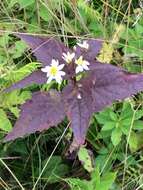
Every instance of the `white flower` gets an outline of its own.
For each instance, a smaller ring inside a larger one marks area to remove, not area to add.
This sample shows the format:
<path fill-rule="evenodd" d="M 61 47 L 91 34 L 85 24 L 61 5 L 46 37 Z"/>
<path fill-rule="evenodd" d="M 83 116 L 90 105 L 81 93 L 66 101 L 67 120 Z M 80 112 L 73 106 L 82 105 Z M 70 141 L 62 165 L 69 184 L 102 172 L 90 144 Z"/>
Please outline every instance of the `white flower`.
<path fill-rule="evenodd" d="M 80 47 L 88 50 L 89 48 L 89 43 L 88 45 L 87 41 L 83 41 L 82 43 L 78 43 L 76 44 Z"/>
<path fill-rule="evenodd" d="M 84 58 L 81 56 L 76 60 L 75 61 L 76 65 L 77 63 L 76 72 L 77 73 L 81 72 L 85 70 L 89 70 L 89 67 L 88 66 L 90 65 L 88 61 L 82 59 Z"/>
<path fill-rule="evenodd" d="M 62 59 L 63 58 L 67 63 L 71 63 L 74 57 L 75 57 L 75 53 L 74 53 L 66 52 L 68 53 L 63 53 Z"/>
<path fill-rule="evenodd" d="M 82 99 L 80 92 L 79 94 L 78 92 L 77 99 Z"/>
<path fill-rule="evenodd" d="M 41 69 L 42 71 L 47 73 L 47 77 L 48 77 L 47 83 L 50 83 L 52 80 L 56 80 L 57 83 L 61 84 L 62 80 L 62 76 L 66 75 L 65 74 L 64 70 L 63 72 L 62 70 L 64 66 L 64 64 L 59 65 L 59 61 L 58 60 L 52 59 L 51 65 L 49 66 L 47 66 Z"/>

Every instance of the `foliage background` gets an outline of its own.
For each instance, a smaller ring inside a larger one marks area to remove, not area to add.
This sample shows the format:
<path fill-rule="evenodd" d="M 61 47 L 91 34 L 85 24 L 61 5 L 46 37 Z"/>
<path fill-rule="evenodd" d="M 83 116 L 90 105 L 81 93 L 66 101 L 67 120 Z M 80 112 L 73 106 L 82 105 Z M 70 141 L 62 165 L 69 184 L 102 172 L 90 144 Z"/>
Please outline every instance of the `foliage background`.
<path fill-rule="evenodd" d="M 57 128 L 50 129 L 46 132 L 39 134 L 34 134 L 22 139 L 18 139 L 13 142 L 3 143 L 3 139 L 6 133 L 10 131 L 19 115 L 19 106 L 31 97 L 31 92 L 37 89 L 51 88 L 47 86 L 38 86 L 34 85 L 23 90 L 17 90 L 3 95 L 3 89 L 15 82 L 23 78 L 39 67 L 39 65 L 24 42 L 13 36 L 14 32 L 23 32 L 48 36 L 55 36 L 71 47 L 75 44 L 75 39 L 98 38 L 102 38 L 106 41 L 98 58 L 99 60 L 125 68 L 131 72 L 142 72 L 143 54 L 143 6 L 142 1 L 136 0 L 101 0 L 97 1 L 75 0 L 70 1 L 66 0 L 6 0 L 0 2 L 0 105 L 0 136 L 1 140 L 0 147 L 0 189 L 34 189 L 38 189 L 42 190 L 47 189 L 62 190 L 66 189 L 79 190 L 102 190 L 139 190 L 143 189 L 143 170 L 142 166 L 143 160 L 143 120 L 142 93 L 128 99 L 123 102 L 117 102 L 112 105 L 101 112 L 94 115 L 87 136 L 87 142 L 86 146 L 81 148 L 77 154 L 71 156 L 75 159 L 69 159 L 66 153 L 72 136 L 71 130 L 65 127 L 69 124 L 66 120 Z"/>

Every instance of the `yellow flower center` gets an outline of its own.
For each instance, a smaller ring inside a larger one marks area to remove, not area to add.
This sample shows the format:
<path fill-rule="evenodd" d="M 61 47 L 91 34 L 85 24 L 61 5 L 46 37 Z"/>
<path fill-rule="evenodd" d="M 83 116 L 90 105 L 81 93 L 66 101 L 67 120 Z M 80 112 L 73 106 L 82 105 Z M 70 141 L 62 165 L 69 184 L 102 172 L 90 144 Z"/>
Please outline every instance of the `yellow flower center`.
<path fill-rule="evenodd" d="M 70 63 L 72 60 L 69 56 L 67 59 L 67 63 Z"/>
<path fill-rule="evenodd" d="M 79 57 L 81 58 L 79 58 L 74 62 L 78 65 L 83 65 L 84 62 L 82 56 Z"/>
<path fill-rule="evenodd" d="M 51 67 L 50 71 L 51 75 L 55 76 L 58 72 L 58 71 L 57 67 L 53 66 L 54 67 Z"/>

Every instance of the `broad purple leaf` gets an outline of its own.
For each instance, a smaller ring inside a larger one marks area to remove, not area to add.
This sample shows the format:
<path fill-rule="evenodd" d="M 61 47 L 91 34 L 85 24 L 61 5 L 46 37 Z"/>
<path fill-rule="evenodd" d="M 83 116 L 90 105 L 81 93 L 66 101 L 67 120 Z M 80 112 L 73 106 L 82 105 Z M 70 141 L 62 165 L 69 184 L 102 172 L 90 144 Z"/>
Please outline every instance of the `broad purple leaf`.
<path fill-rule="evenodd" d="M 91 92 L 91 89 L 89 85 L 88 87 L 88 83 L 86 84 L 83 85 L 85 86 L 80 86 L 80 84 L 78 88 L 74 88 L 73 86 L 67 86 L 63 91 L 64 100 L 65 106 L 65 110 L 69 120 L 71 121 L 71 127 L 73 130 L 75 140 L 78 145 L 83 144 L 85 140 L 86 133 L 89 126 L 90 119 L 92 115 L 93 111 L 92 106 L 92 97 L 90 96 Z"/>
<path fill-rule="evenodd" d="M 41 84 L 46 83 L 47 79 L 46 74 L 39 70 L 37 71 L 35 71 L 31 74 L 20 81 L 14 84 L 5 90 L 4 92 L 9 92 L 16 89 L 20 89 L 31 85 L 34 84 Z"/>
<path fill-rule="evenodd" d="M 94 68 L 92 66 L 92 70 L 90 75 L 87 79 L 89 82 L 90 80 L 93 85 L 93 89 L 92 91 L 94 110 L 96 112 L 101 110 L 105 107 L 111 104 L 112 104 L 113 101 L 117 100 L 121 100 L 139 92 L 143 90 L 143 74 L 135 74 L 129 73 L 126 71 L 120 68 L 107 64 L 105 64 L 95 63 Z"/>
<path fill-rule="evenodd" d="M 38 61 L 39 61 L 42 63 L 43 67 L 51 64 L 51 60 L 54 59 L 60 60 L 58 61 L 60 62 L 58 63 L 63 64 L 64 62 L 65 66 L 63 70 L 66 72 L 66 76 L 64 76 L 64 80 L 65 79 L 71 78 L 74 72 L 74 68 L 73 65 L 67 65 L 67 64 L 62 57 L 63 55 L 63 53 L 72 52 L 69 48 L 64 45 L 65 44 L 59 41 L 54 38 L 50 38 L 38 36 L 31 35 L 25 34 L 17 34 L 16 36 L 20 38 L 26 42 L 32 50 L 32 51 L 36 57 Z"/>
<path fill-rule="evenodd" d="M 52 90 L 50 93 L 46 92 L 37 92 L 33 94 L 32 99 L 27 101 L 26 103 L 22 105 L 21 109 L 21 113 L 20 117 L 17 121 L 12 131 L 6 136 L 5 141 L 13 140 L 19 137 L 23 137 L 24 135 L 33 133 L 37 131 L 41 131 L 49 128 L 50 127 L 55 126 L 63 120 L 65 116 L 65 113 L 63 108 L 63 104 L 61 96 L 61 94 L 56 91 Z"/>
<path fill-rule="evenodd" d="M 103 41 L 100 40 L 102 39 L 91 39 L 87 40 L 84 40 L 89 44 L 89 48 L 87 49 L 81 48 L 81 47 L 77 45 L 76 47 L 76 51 L 74 52 L 76 52 L 76 56 L 77 58 L 82 55 L 85 60 L 91 61 L 95 60 L 96 57 L 100 50 L 102 46 Z"/>
<path fill-rule="evenodd" d="M 19 37 L 27 43 L 32 50 L 32 51 L 36 57 L 38 61 L 39 61 L 44 64 L 42 65 L 45 66 L 51 64 L 51 60 L 53 59 L 57 59 L 63 63 L 65 61 L 62 58 L 62 53 L 68 51 L 68 49 L 64 44 L 53 38 L 41 37 L 42 36 L 22 34 L 18 34 L 15 36 Z"/>
<path fill-rule="evenodd" d="M 143 74 L 135 74 L 129 73 L 122 69 L 108 64 L 102 64 L 94 61 L 94 66 L 92 66 L 91 70 L 86 78 L 81 79 L 75 87 L 71 86 L 67 86 L 63 91 L 66 108 L 66 112 L 70 121 L 71 121 L 71 126 L 73 130 L 75 140 L 76 140 L 77 144 L 83 144 L 85 140 L 86 133 L 89 126 L 89 122 L 91 117 L 93 113 L 101 110 L 112 103 L 117 100 L 121 100 L 143 90 Z M 78 95 L 82 96 L 79 100 Z"/>

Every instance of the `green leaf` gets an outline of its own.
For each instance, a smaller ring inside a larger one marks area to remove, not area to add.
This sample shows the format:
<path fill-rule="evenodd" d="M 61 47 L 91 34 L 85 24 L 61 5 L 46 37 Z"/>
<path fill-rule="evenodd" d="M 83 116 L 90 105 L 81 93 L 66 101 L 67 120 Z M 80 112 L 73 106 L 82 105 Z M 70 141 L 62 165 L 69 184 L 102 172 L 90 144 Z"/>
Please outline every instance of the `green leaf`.
<path fill-rule="evenodd" d="M 1 109 L 0 110 L 0 129 L 1 129 L 8 132 L 12 129 L 12 127 L 11 123 L 8 118 L 5 112 Z"/>
<path fill-rule="evenodd" d="M 59 181 L 61 177 L 63 177 L 69 172 L 68 170 L 68 166 L 63 163 L 61 157 L 59 156 L 53 156 L 49 163 L 48 164 L 48 165 L 45 171 L 42 176 L 42 179 L 48 181 L 50 183 L 54 183 Z M 48 157 L 42 164 L 43 168 L 45 166 L 45 162 L 46 164 Z M 38 170 L 37 171 L 38 173 Z"/>
<path fill-rule="evenodd" d="M 101 130 L 99 134 L 98 132 L 97 138 L 100 139 L 106 139 L 107 137 L 111 137 L 111 131 L 109 130 L 103 131 Z"/>
<path fill-rule="evenodd" d="M 12 8 L 16 3 L 19 3 L 21 8 L 26 8 L 26 7 L 35 3 L 35 0 L 11 0 L 9 4 L 8 8 Z"/>
<path fill-rule="evenodd" d="M 121 128 L 122 132 L 126 135 L 128 135 L 130 130 L 131 125 L 130 124 L 128 125 L 122 125 Z"/>
<path fill-rule="evenodd" d="M 0 37 L 0 47 L 4 47 L 3 48 L 7 46 L 9 42 L 10 39 L 9 34 L 6 33 L 4 34 Z"/>
<path fill-rule="evenodd" d="M 14 48 L 10 49 L 9 53 L 13 55 L 11 56 L 15 59 L 20 57 L 20 55 L 21 57 L 27 47 L 26 43 L 22 41 L 16 41 L 15 44 Z"/>
<path fill-rule="evenodd" d="M 143 129 L 143 121 L 139 120 L 135 121 L 134 121 L 133 125 L 133 129 L 139 130 Z"/>
<path fill-rule="evenodd" d="M 109 190 L 115 180 L 116 176 L 116 173 L 110 172 L 109 172 L 105 174 L 104 173 L 102 177 L 100 174 L 99 167 L 96 167 L 96 168 L 91 175 L 91 180 L 81 180 L 78 178 L 69 178 L 65 180 L 69 183 L 69 184 L 72 190 Z"/>
<path fill-rule="evenodd" d="M 91 7 L 93 6 L 89 6 L 87 2 L 86 4 L 86 1 L 82 0 L 78 0 L 77 2 L 78 4 L 78 8 L 80 15 L 84 21 L 85 22 L 89 21 L 89 23 L 94 22 L 94 26 L 95 26 L 97 22 L 99 24 L 100 22 L 98 21 L 102 19 L 101 16 L 98 11 L 97 11 L 93 8 Z M 99 28 L 100 30 L 101 32 L 101 27 Z"/>
<path fill-rule="evenodd" d="M 96 187 L 96 190 L 109 190 L 113 183 L 116 177 L 116 173 L 110 172 L 108 173 L 107 173 L 101 178 L 101 182 L 99 186 Z"/>
<path fill-rule="evenodd" d="M 143 51 L 142 53 L 143 45 L 143 40 L 141 36 L 140 38 L 136 39 L 131 39 L 129 42 L 129 46 L 128 46 L 125 48 L 126 52 L 126 53 L 130 54 L 134 54 L 132 55 L 137 56 L 141 58 L 142 60 L 143 58 Z"/>
<path fill-rule="evenodd" d="M 86 148 L 82 147 L 79 149 L 78 156 L 79 159 L 83 165 L 84 169 L 88 171 L 89 172 L 93 171 L 92 162 L 91 156 L 89 154 L 88 150 Z"/>
<path fill-rule="evenodd" d="M 112 129 L 116 126 L 116 122 L 110 121 L 111 122 L 107 122 L 103 125 L 102 130 L 103 131 L 111 130 Z"/>
<path fill-rule="evenodd" d="M 136 24 L 135 27 L 131 28 L 133 29 L 128 29 L 128 46 L 124 47 L 124 49 L 123 49 L 125 53 L 126 54 L 130 54 L 136 56 L 137 56 L 141 59 L 143 59 L 143 53 L 142 48 L 143 50 L 143 44 L 142 33 L 143 29 L 142 25 Z M 126 40 L 127 36 L 126 30 L 125 32 L 122 37 L 122 38 Z"/>
<path fill-rule="evenodd" d="M 35 3 L 35 0 L 18 0 L 18 4 L 19 3 L 21 8 L 26 8 L 26 7 Z"/>
<path fill-rule="evenodd" d="M 96 190 L 109 190 L 109 189 L 113 183 L 116 177 L 116 173 L 110 172 L 103 174 L 103 176 L 100 176 L 100 172 L 98 166 L 92 174 L 91 182 L 89 183 L 91 183 L 93 188 L 91 189 Z"/>
<path fill-rule="evenodd" d="M 138 137 L 136 133 L 132 131 L 130 136 L 129 143 L 129 147 L 131 151 L 132 152 L 136 152 L 134 151 L 138 150 Z M 127 138 L 128 138 L 128 137 L 127 136 Z"/>
<path fill-rule="evenodd" d="M 49 22 L 52 18 L 52 17 L 47 8 L 43 5 L 41 5 L 39 10 L 39 14 L 41 18 L 45 21 Z"/>
<path fill-rule="evenodd" d="M 138 149 L 137 150 L 143 147 L 143 132 L 138 132 L 137 134 L 136 132 L 138 143 Z"/>
<path fill-rule="evenodd" d="M 100 185 L 100 173 L 98 165 L 95 170 L 93 172 L 91 176 L 91 184 L 93 185 L 90 185 L 94 188 L 93 189 Z"/>
<path fill-rule="evenodd" d="M 93 190 L 89 185 L 88 181 L 84 180 L 81 180 L 77 178 L 70 178 L 66 179 L 66 180 L 69 185 L 70 185 L 71 189 L 72 190 Z"/>
<path fill-rule="evenodd" d="M 20 109 L 16 107 L 9 107 L 9 109 L 11 112 L 12 113 L 16 116 L 15 117 L 19 118 L 17 117 L 19 117 Z"/>
<path fill-rule="evenodd" d="M 137 120 L 141 118 L 142 116 L 143 118 L 143 109 L 141 110 L 139 110 L 135 112 L 135 117 L 134 115 L 135 120 Z"/>
<path fill-rule="evenodd" d="M 122 125 L 127 126 L 131 125 L 132 119 L 132 117 L 128 117 L 130 118 L 127 118 L 121 121 Z"/>
<path fill-rule="evenodd" d="M 41 64 L 42 63 L 36 62 L 33 62 L 29 63 L 22 67 L 16 70 L 13 70 L 4 77 L 4 79 L 10 82 L 13 81 L 11 82 L 16 82 L 22 79 L 30 74 L 34 71 L 38 69 Z"/>
<path fill-rule="evenodd" d="M 125 101 L 123 105 L 122 111 L 120 117 L 120 118 L 124 120 L 132 117 L 133 115 L 133 111 L 130 103 Z"/>
<path fill-rule="evenodd" d="M 25 103 L 26 100 L 31 98 L 31 92 L 29 91 L 25 91 L 21 92 L 18 90 L 16 90 L 9 93 L 7 93 L 5 94 L 0 96 L 0 103 L 2 107 L 7 108 L 11 108 L 11 107 Z"/>
<path fill-rule="evenodd" d="M 110 116 L 111 111 L 112 112 L 111 108 L 107 108 L 105 109 L 101 112 L 100 113 L 95 115 L 95 116 L 97 120 L 100 124 L 105 124 L 107 122 L 113 121 L 112 120 Z"/>
<path fill-rule="evenodd" d="M 137 151 L 141 148 L 143 147 L 143 132 L 136 132 L 136 133 L 132 131 L 129 141 L 129 147 L 132 153 Z"/>
<path fill-rule="evenodd" d="M 89 172 L 93 171 L 92 162 L 91 157 L 87 149 L 83 147 L 82 147 L 79 149 L 78 156 L 79 159 L 83 165 L 84 169 L 88 171 Z"/>
<path fill-rule="evenodd" d="M 117 121 L 118 119 L 118 118 L 116 114 L 116 112 L 115 114 L 112 110 L 110 113 L 110 117 L 113 121 Z"/>
<path fill-rule="evenodd" d="M 122 135 L 122 132 L 120 128 L 119 127 L 115 129 L 112 131 L 111 138 L 111 140 L 114 146 L 116 146 L 120 143 Z"/>
<path fill-rule="evenodd" d="M 137 36 L 138 36 L 142 35 L 143 31 L 143 26 L 138 23 L 135 25 L 135 31 Z"/>

